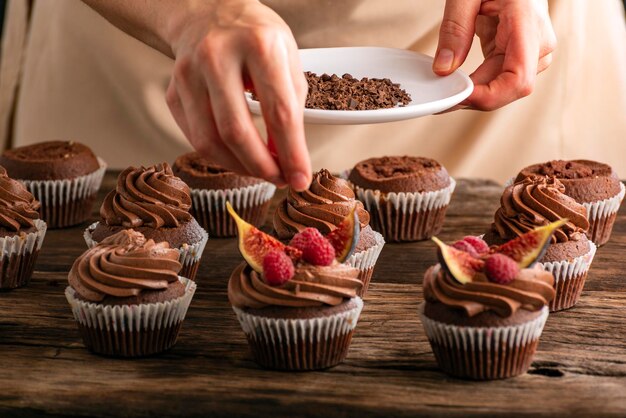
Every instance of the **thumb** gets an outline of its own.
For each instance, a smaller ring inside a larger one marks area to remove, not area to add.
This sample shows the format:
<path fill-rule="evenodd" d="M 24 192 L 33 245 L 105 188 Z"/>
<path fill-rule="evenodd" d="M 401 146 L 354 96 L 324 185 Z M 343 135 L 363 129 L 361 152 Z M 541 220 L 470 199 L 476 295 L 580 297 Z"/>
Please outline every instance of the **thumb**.
<path fill-rule="evenodd" d="M 480 9 L 481 0 L 447 0 L 445 6 L 444 14 L 442 23 L 440 27 L 438 46 L 433 65 L 433 71 L 438 75 L 448 75 L 458 68 L 465 60 L 472 43 L 475 31 L 475 21 Z"/>

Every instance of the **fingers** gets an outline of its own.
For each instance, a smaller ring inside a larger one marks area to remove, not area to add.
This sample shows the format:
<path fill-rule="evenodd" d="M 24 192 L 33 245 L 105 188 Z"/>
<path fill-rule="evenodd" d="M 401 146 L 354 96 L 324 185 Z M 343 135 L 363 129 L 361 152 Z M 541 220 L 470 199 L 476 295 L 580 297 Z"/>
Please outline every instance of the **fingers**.
<path fill-rule="evenodd" d="M 465 60 L 470 49 L 475 31 L 475 21 L 480 9 L 481 4 L 481 0 L 447 0 L 445 6 L 443 20 L 440 28 L 439 37 L 439 41 L 433 64 L 433 70 L 436 74 L 444 76 L 450 74 L 460 66 Z"/>
<path fill-rule="evenodd" d="M 246 170 L 256 177 L 262 178 L 280 185 L 284 183 L 281 174 L 280 169 L 273 159 L 254 125 L 246 104 L 244 96 L 244 87 L 241 72 L 231 70 L 235 68 L 242 68 L 243 63 L 238 61 L 236 57 L 221 50 L 219 44 L 214 43 L 203 58 L 204 64 L 202 68 L 205 83 L 208 87 L 217 132 L 223 143 L 235 156 Z"/>
<path fill-rule="evenodd" d="M 176 122 L 195 149 L 206 158 L 227 168 L 245 175 L 251 174 L 239 161 L 227 147 L 220 141 L 211 112 L 211 107 L 206 89 L 201 83 L 193 81 L 193 77 L 189 77 L 182 69 L 175 69 L 166 93 L 166 101 Z"/>
<path fill-rule="evenodd" d="M 259 99 L 268 132 L 268 141 L 273 141 L 281 168 L 286 180 L 295 190 L 299 191 L 307 189 L 311 181 L 311 166 L 304 133 L 303 112 L 307 89 L 307 85 L 297 55 L 297 47 L 279 33 L 268 33 L 263 40 L 257 54 L 248 54 L 246 65 L 255 88 L 255 92 Z"/>

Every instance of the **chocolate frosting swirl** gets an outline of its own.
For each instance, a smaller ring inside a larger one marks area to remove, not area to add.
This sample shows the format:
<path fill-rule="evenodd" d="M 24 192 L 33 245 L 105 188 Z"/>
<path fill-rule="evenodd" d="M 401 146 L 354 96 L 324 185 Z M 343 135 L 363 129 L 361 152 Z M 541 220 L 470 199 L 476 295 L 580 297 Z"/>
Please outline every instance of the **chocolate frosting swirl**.
<path fill-rule="evenodd" d="M 178 273 L 182 267 L 178 260 L 180 254 L 176 249 L 172 249 L 167 242 L 156 243 L 152 240 L 148 240 L 140 233 L 131 230 L 121 232 L 106 239 L 100 244 L 86 251 L 74 262 L 68 277 L 69 284 L 83 299 L 94 302 L 100 302 L 107 296 L 123 298 L 139 295 L 143 290 L 162 290 L 167 289 L 168 285 L 178 280 Z"/>
<path fill-rule="evenodd" d="M 564 194 L 565 188 L 561 182 L 554 177 L 542 176 L 531 176 L 506 188 L 501 198 L 501 206 L 496 212 L 492 227 L 502 239 L 511 239 L 537 228 L 566 217 L 569 221 L 557 230 L 552 237 L 552 242 L 580 241 L 589 226 L 585 207 L 570 197 Z"/>
<path fill-rule="evenodd" d="M 492 311 L 502 317 L 509 317 L 521 308 L 530 311 L 536 311 L 542 309 L 555 297 L 554 278 L 552 274 L 542 269 L 540 265 L 527 269 L 522 269 L 514 280 L 507 284 L 499 284 L 491 282 L 482 274 L 477 274 L 471 283 L 461 284 L 448 274 L 438 264 L 428 269 L 424 278 L 424 295 L 426 300 L 430 302 L 439 302 L 452 307 L 463 309 L 470 318 L 484 311 Z"/>
<path fill-rule="evenodd" d="M 175 176 L 167 163 L 162 163 L 147 168 L 143 167 L 138 168 L 130 167 L 124 170 L 118 177 L 116 188 L 107 195 L 100 209 L 100 214 L 106 224 L 112 226 L 122 226 L 130 228 L 143 226 L 155 228 L 164 227 L 177 227 L 181 223 L 193 219 L 189 212 L 191 205 L 191 199 L 189 187 L 182 180 Z"/>
<path fill-rule="evenodd" d="M 5 169 L 0 166 L 0 227 L 10 231 L 16 232 L 22 229 L 30 228 L 35 226 L 35 220 L 40 218 L 38 211 L 40 204 L 26 188 L 23 184 L 16 180 L 9 178 Z"/>
<path fill-rule="evenodd" d="M 362 282 L 357 278 L 359 270 L 336 262 L 329 266 L 323 266 L 301 265 L 297 267 L 294 277 L 282 286 L 271 286 L 265 283 L 260 274 L 253 270 L 245 263 L 240 264 L 233 272 L 230 278 L 228 286 L 228 297 L 232 305 L 241 308 L 261 308 L 269 306 L 294 307 L 311 307 L 327 305 L 334 306 L 357 295 L 358 290 L 362 287 Z"/>
<path fill-rule="evenodd" d="M 355 195 L 347 181 L 333 176 L 324 168 L 314 175 L 311 185 L 307 191 L 297 192 L 290 188 L 286 199 L 281 202 L 274 216 L 274 227 L 280 239 L 289 239 L 298 232 L 308 227 L 314 227 L 324 234 L 331 232 L 349 214 L 351 209 L 356 206 L 359 221 L 362 229 L 369 224 L 369 214 L 364 208 L 362 203 L 355 199 Z"/>

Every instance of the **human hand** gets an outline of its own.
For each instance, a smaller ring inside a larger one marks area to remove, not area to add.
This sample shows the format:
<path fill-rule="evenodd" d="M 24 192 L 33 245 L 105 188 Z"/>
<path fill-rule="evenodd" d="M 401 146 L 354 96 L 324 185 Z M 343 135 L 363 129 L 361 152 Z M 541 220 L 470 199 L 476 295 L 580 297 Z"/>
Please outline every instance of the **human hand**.
<path fill-rule="evenodd" d="M 218 0 L 201 2 L 199 7 L 186 10 L 184 14 L 173 19 L 169 40 L 175 59 L 174 69 L 166 95 L 166 100 L 175 120 L 191 143 L 202 155 L 223 166 L 240 173 L 265 179 L 279 185 L 288 184 L 298 190 L 308 189 L 311 179 L 311 167 L 305 140 L 302 115 L 308 87 L 299 61 L 298 48 L 289 28 L 283 20 L 269 8 L 254 0 Z M 244 84 L 251 82 L 260 101 L 270 141 L 274 139 L 277 156 L 275 160 L 253 124 L 244 96 Z"/>
<path fill-rule="evenodd" d="M 439 42 L 432 70 L 439 75 L 448 75 L 458 68 L 465 60 L 472 44 L 474 33 L 479 36 L 485 60 L 470 76 L 475 86 L 473 92 L 465 101 L 451 109 L 468 108 L 483 110 L 494 110 L 530 94 L 534 88 L 536 75 L 546 69 L 552 61 L 552 53 L 556 46 L 556 37 L 549 17 L 547 0 L 447 0 L 439 36 Z"/>

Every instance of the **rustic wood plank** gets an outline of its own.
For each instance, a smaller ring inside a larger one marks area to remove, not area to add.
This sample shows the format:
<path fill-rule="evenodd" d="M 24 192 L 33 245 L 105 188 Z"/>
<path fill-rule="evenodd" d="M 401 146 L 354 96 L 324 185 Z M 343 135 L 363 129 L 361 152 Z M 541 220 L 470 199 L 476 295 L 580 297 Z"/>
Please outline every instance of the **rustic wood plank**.
<path fill-rule="evenodd" d="M 599 251 L 588 284 L 579 304 L 573 309 L 550 316 L 530 373 L 511 380 L 479 383 L 452 379 L 439 372 L 417 315 L 423 271 L 434 262 L 433 246 L 429 242 L 387 245 L 378 264 L 369 295 L 346 362 L 328 371 L 303 373 L 285 373 L 262 370 L 249 358 L 246 341 L 226 298 L 226 279 L 240 259 L 234 240 L 209 240 L 198 276 L 199 286 L 176 347 L 168 353 L 140 360 L 116 360 L 93 355 L 84 349 L 63 293 L 67 272 L 74 259 L 85 249 L 81 227 L 48 233 L 30 288 L 0 294 L 0 416 L 208 416 L 414 416 L 420 414 L 454 416 L 517 415 L 561 415 L 626 416 L 626 324 L 623 313 L 626 306 L 626 295 L 621 262 L 626 246 L 626 210 L 621 210 L 612 241 Z M 450 240 L 469 233 L 481 233 L 489 224 L 502 187 L 486 181 L 460 181 L 440 237 Z M 109 174 L 103 193 L 114 184 L 114 177 Z"/>

